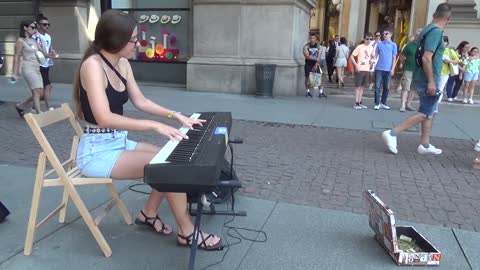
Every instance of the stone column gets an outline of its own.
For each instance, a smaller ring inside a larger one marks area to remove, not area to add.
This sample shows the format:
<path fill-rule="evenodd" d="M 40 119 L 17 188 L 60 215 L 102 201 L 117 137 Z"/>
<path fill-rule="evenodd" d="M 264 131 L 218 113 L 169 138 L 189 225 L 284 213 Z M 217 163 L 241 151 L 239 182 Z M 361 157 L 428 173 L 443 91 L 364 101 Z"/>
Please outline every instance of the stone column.
<path fill-rule="evenodd" d="M 58 59 L 54 59 L 54 65 L 51 69 L 51 78 L 53 82 L 58 82 L 71 83 L 77 69 L 80 60 L 90 41 L 93 37 L 93 31 L 100 15 L 100 0 L 41 0 L 40 7 L 40 12 L 46 16 L 51 24 L 50 31 L 52 38 L 52 46 L 60 56 Z"/>
<path fill-rule="evenodd" d="M 273 95 L 296 95 L 304 93 L 304 58 L 302 50 L 308 39 L 310 11 L 316 4 L 316 0 L 224 0 L 220 1 L 210 0 L 193 0 L 193 54 L 187 65 L 187 90 L 204 91 L 244 94 L 254 94 L 256 90 L 255 81 L 255 63 L 271 63 L 277 65 Z"/>
<path fill-rule="evenodd" d="M 457 46 L 461 41 L 465 40 L 470 42 L 474 46 L 478 46 L 480 43 L 480 19 L 477 18 L 477 10 L 475 9 L 476 1 L 472 0 L 448 0 L 447 2 L 452 8 L 452 19 L 449 23 L 445 29 L 444 33 L 449 36 L 451 46 Z M 436 7 L 432 8 L 435 9 Z"/>
<path fill-rule="evenodd" d="M 477 11 L 475 8 L 476 4 L 474 0 L 448 0 L 447 2 L 450 6 L 451 4 L 452 12 L 452 19 L 455 20 L 473 19 L 477 19 Z"/>

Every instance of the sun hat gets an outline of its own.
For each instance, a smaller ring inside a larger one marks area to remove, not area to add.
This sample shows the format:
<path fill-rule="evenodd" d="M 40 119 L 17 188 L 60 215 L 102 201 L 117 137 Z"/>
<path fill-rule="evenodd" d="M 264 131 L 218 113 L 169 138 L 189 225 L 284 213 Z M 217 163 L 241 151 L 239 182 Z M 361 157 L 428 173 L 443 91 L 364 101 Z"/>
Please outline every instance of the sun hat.
<path fill-rule="evenodd" d="M 172 20 L 172 24 L 176 24 L 180 22 L 181 20 L 182 19 L 180 15 L 173 15 Z"/>
<path fill-rule="evenodd" d="M 167 15 L 163 15 L 160 20 L 161 23 L 163 24 L 167 24 L 169 21 L 170 23 L 171 17 Z"/>
<path fill-rule="evenodd" d="M 158 22 L 160 18 L 160 17 L 154 14 L 153 16 L 152 14 L 149 20 L 149 22 L 153 24 L 154 23 Z"/>
<path fill-rule="evenodd" d="M 139 23 L 143 23 L 147 21 L 148 19 L 149 21 L 149 16 L 147 15 L 141 15 L 139 19 Z"/>

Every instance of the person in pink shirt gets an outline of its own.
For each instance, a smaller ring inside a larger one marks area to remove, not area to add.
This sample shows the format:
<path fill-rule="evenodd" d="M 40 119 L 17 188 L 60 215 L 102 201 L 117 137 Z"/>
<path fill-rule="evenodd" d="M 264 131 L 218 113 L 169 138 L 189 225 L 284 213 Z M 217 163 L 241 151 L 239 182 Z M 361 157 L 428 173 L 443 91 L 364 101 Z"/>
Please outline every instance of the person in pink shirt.
<path fill-rule="evenodd" d="M 357 46 L 353 52 L 350 57 L 355 70 L 355 103 L 353 108 L 357 110 L 368 108 L 362 104 L 363 91 L 369 81 L 369 74 L 372 62 L 374 59 L 374 50 L 371 44 L 373 40 L 373 36 L 370 32 L 365 35 L 364 43 Z"/>

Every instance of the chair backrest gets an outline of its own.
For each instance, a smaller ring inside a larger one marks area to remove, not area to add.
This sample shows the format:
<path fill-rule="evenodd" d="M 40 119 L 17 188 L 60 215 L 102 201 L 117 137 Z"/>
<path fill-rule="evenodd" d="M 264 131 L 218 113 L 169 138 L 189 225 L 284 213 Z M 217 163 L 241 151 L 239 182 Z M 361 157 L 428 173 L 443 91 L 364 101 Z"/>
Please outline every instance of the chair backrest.
<path fill-rule="evenodd" d="M 59 177 L 67 177 L 65 170 L 50 144 L 47 139 L 42 129 L 43 128 L 61 121 L 68 119 L 74 130 L 75 130 L 76 136 L 80 137 L 83 133 L 83 129 L 68 104 L 64 103 L 58 108 L 53 110 L 44 112 L 39 114 L 33 114 L 29 113 L 23 116 L 26 121 L 40 145 L 48 160 L 54 169 L 57 173 Z M 76 141 L 78 142 L 78 138 Z M 75 137 L 74 140 L 75 143 Z"/>

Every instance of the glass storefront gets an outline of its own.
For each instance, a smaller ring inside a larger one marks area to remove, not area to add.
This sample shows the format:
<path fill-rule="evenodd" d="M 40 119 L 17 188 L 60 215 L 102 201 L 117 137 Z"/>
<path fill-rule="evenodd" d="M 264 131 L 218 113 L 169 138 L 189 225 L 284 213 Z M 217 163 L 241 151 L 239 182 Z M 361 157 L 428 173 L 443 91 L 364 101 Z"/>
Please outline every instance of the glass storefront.
<path fill-rule="evenodd" d="M 341 9 L 340 1 L 330 0 L 319 0 L 316 7 L 311 11 L 310 32 L 318 35 L 319 39 L 327 41 L 333 39 L 335 35 L 339 34 L 340 16 L 340 7 Z"/>
<path fill-rule="evenodd" d="M 379 30 L 383 30 L 389 27 L 394 29 L 394 34 L 393 38 L 400 50 L 406 43 L 411 32 L 410 29 L 410 25 L 412 5 L 412 0 L 386 1 L 388 0 L 377 0 L 375 1 L 371 1 L 369 6 L 370 20 L 369 30 L 372 32 Z"/>
<path fill-rule="evenodd" d="M 138 20 L 138 36 L 140 43 L 135 57 L 131 62 L 137 79 L 147 81 L 155 81 L 184 84 L 186 83 L 186 68 L 187 62 L 190 58 L 192 49 L 191 42 L 191 22 L 192 18 L 191 11 L 191 0 L 103 0 L 102 5 L 103 9 L 114 9 L 121 10 L 130 14 Z"/>
<path fill-rule="evenodd" d="M 190 0 L 178 0 L 174 1 L 164 0 L 111 0 L 111 8 L 125 11 L 135 17 L 139 23 L 138 27 L 140 43 L 135 60 L 153 62 L 186 62 L 190 56 L 189 28 L 190 22 Z"/>

